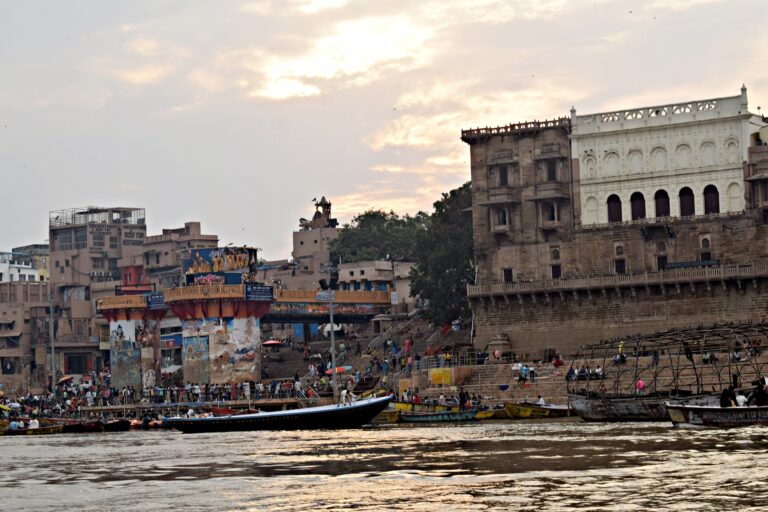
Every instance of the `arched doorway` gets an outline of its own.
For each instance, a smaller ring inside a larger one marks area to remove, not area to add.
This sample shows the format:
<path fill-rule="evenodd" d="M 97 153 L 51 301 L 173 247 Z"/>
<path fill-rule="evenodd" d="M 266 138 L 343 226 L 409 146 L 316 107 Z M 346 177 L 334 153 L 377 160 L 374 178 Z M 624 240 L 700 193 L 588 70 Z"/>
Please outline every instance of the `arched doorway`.
<path fill-rule="evenodd" d="M 718 190 L 715 186 L 710 184 L 704 188 L 703 194 L 704 196 L 704 214 L 716 214 L 720 212 L 719 201 L 719 194 Z"/>
<path fill-rule="evenodd" d="M 679 191 L 680 213 L 681 217 L 691 216 L 695 216 L 695 203 L 693 191 L 688 187 L 684 187 Z"/>
<path fill-rule="evenodd" d="M 646 218 L 646 213 L 645 200 L 643 194 L 639 192 L 636 192 L 631 195 L 630 199 L 631 207 L 631 216 L 632 220 L 642 219 Z"/>
<path fill-rule="evenodd" d="M 668 193 L 662 189 L 656 192 L 654 196 L 655 206 L 655 215 L 658 219 L 658 217 L 666 217 L 670 216 L 670 202 Z"/>
<path fill-rule="evenodd" d="M 617 195 L 613 194 L 607 198 L 607 204 L 608 222 L 614 223 L 615 222 L 622 222 L 622 210 L 621 199 Z"/>

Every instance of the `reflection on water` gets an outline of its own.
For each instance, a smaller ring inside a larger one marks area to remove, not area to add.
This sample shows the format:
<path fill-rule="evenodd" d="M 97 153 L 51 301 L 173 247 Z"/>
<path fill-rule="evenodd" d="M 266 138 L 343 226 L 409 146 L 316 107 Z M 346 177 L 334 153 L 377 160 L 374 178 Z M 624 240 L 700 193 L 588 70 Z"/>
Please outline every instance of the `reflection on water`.
<path fill-rule="evenodd" d="M 15 512 L 30 510 L 346 510 L 556 510 L 574 508 L 585 510 L 705 510 L 723 508 L 734 510 L 764 509 L 768 504 L 765 476 L 768 465 L 768 430 L 757 427 L 737 430 L 677 430 L 665 424 L 609 424 L 509 422 L 426 427 L 390 426 L 349 431 L 267 432 L 187 435 L 173 432 L 137 432 L 31 437 L 0 437 L 2 503 Z"/>

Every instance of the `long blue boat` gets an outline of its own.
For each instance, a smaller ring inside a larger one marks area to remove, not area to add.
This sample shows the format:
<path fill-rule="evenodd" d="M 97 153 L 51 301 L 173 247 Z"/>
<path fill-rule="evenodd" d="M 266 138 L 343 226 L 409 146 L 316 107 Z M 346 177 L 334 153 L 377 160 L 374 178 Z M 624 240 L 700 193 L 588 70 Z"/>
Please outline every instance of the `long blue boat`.
<path fill-rule="evenodd" d="M 401 412 L 400 417 L 400 421 L 408 423 L 427 423 L 450 422 L 461 422 L 474 420 L 478 411 L 475 409 L 454 412 L 450 411 L 434 412 L 423 412 L 411 413 Z"/>
<path fill-rule="evenodd" d="M 390 396 L 360 400 L 348 405 L 330 405 L 281 411 L 262 412 L 247 414 L 197 418 L 178 417 L 164 419 L 164 425 L 187 433 L 272 430 L 350 429 L 360 427 L 370 422 L 387 407 L 394 396 Z"/>

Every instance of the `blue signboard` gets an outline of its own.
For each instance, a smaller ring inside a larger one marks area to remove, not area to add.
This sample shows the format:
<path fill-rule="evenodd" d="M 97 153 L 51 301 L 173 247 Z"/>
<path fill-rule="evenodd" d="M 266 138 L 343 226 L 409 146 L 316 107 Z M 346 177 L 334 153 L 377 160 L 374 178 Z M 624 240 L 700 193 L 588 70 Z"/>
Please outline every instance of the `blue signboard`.
<path fill-rule="evenodd" d="M 148 294 L 146 299 L 149 310 L 156 310 L 165 308 L 164 300 L 164 296 L 162 292 L 154 292 Z"/>
<path fill-rule="evenodd" d="M 244 287 L 245 291 L 245 301 L 267 301 L 271 302 L 273 299 L 273 291 L 272 287 L 253 283 L 245 283 Z"/>

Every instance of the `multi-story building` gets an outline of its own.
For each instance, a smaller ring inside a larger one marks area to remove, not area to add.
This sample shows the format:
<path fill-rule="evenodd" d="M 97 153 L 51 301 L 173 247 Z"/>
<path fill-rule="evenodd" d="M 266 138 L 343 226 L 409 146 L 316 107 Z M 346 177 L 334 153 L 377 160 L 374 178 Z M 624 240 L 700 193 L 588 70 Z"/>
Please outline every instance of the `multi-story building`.
<path fill-rule="evenodd" d="M 331 203 L 323 197 L 315 205 L 316 210 L 311 220 L 300 219 L 300 230 L 293 232 L 293 247 L 292 256 L 296 269 L 289 282 L 283 283 L 287 287 L 298 289 L 320 289 L 320 279 L 328 279 L 328 266 L 330 262 L 330 242 L 338 236 L 338 221 L 331 217 Z"/>
<path fill-rule="evenodd" d="M 46 281 L 49 279 L 48 264 L 50 249 L 48 244 L 32 244 L 30 245 L 12 248 L 12 252 L 19 256 L 23 260 L 31 263 L 32 268 L 36 270 L 38 274 L 38 281 Z"/>
<path fill-rule="evenodd" d="M 343 290 L 355 290 L 396 292 L 397 304 L 399 309 L 406 311 L 412 308 L 415 300 L 410 294 L 410 273 L 413 263 L 409 262 L 398 262 L 386 260 L 373 260 L 351 263 L 343 263 L 338 266 L 338 289 Z"/>
<path fill-rule="evenodd" d="M 472 161 L 473 223 L 478 282 L 467 290 L 475 317 L 476 343 L 481 349 L 493 339 L 508 340 L 512 350 L 541 358 L 558 351 L 571 352 L 585 341 L 701 323 L 762 320 L 768 300 L 768 255 L 765 242 L 767 214 L 762 211 L 768 188 L 767 156 L 763 146 L 768 122 L 748 112 L 746 88 L 737 96 L 577 116 L 573 109 L 570 118 L 461 132 L 470 149 Z M 555 148 L 570 150 L 547 158 Z"/>
<path fill-rule="evenodd" d="M 18 253 L 14 252 L 0 252 L 0 283 L 13 282 L 28 282 L 45 281 L 45 275 L 41 276 L 39 271 L 35 268 L 31 258 L 23 254 Z"/>
<path fill-rule="evenodd" d="M 161 234 L 144 237 L 140 253 L 131 255 L 122 259 L 118 264 L 122 272 L 122 282 L 137 285 L 146 282 L 152 285 L 154 289 L 158 291 L 169 288 L 180 286 L 182 277 L 182 259 L 194 249 L 214 248 L 218 246 L 219 239 L 217 235 L 202 234 L 200 222 L 186 222 L 182 228 L 163 229 Z"/>
<path fill-rule="evenodd" d="M 49 239 L 50 247 L 49 266 L 53 300 L 58 312 L 55 324 L 56 366 L 63 374 L 81 374 L 100 369 L 104 355 L 99 350 L 99 332 L 108 329 L 106 320 L 96 312 L 92 304 L 94 294 L 100 297 L 114 295 L 121 277 L 118 267 L 119 260 L 141 253 L 146 232 L 145 211 L 140 208 L 112 207 L 88 207 L 74 209 L 51 211 L 49 218 Z"/>
<path fill-rule="evenodd" d="M 45 313 L 48 302 L 48 283 L 14 281 L 16 282 L 0 283 L 0 391 L 5 395 L 14 396 L 28 392 L 41 392 L 45 382 L 45 366 L 47 362 L 44 342 L 48 339 L 37 335 L 48 326 Z"/>

